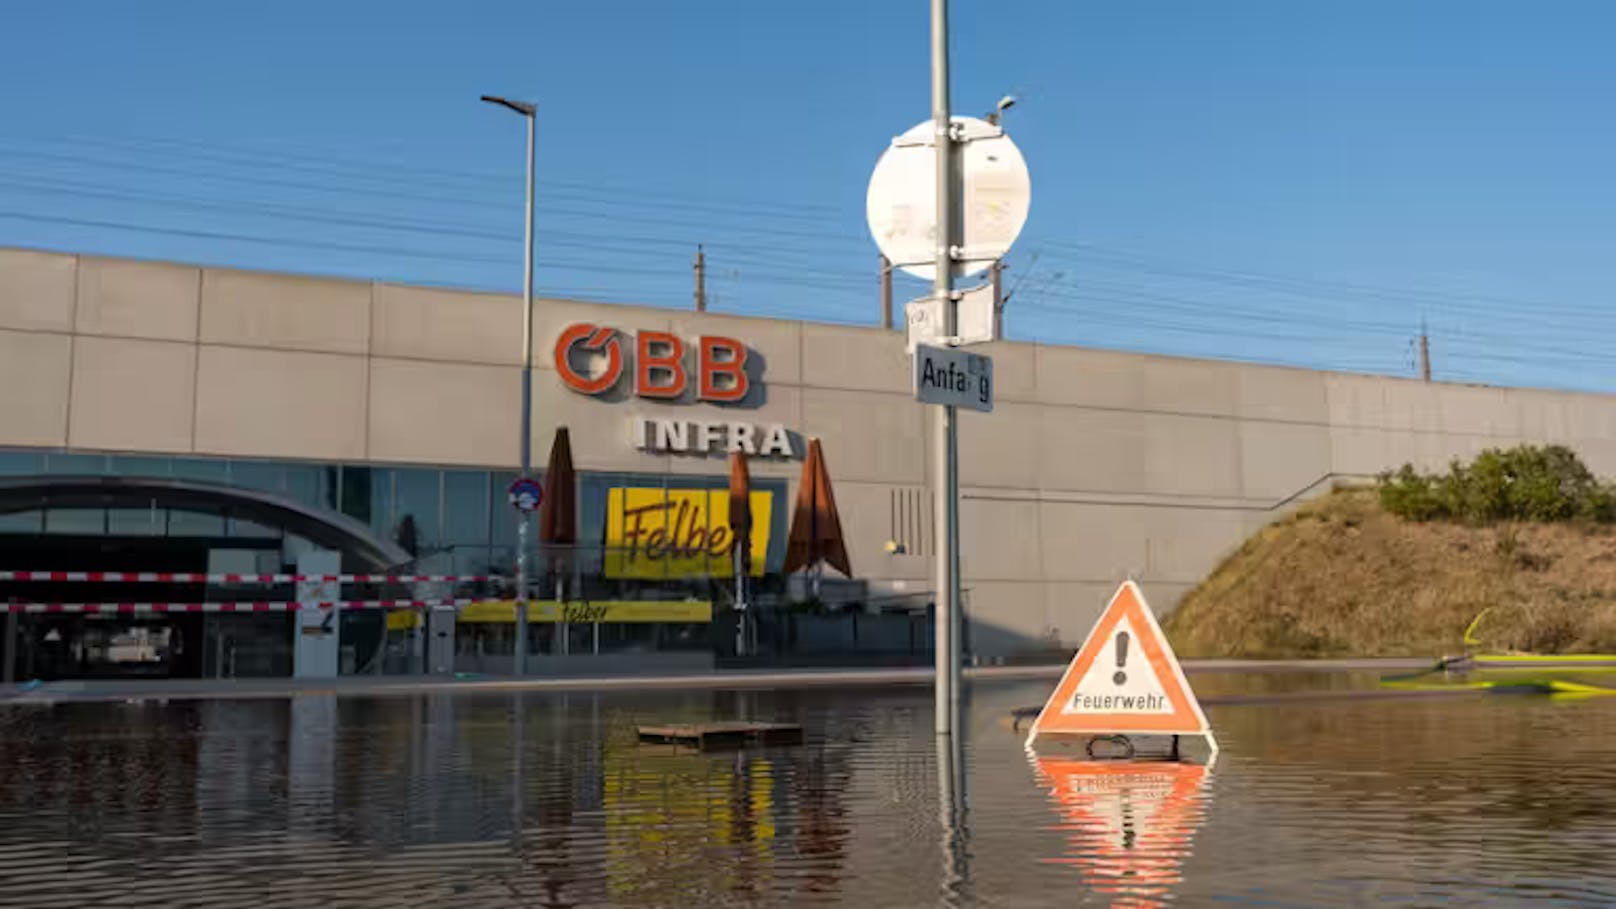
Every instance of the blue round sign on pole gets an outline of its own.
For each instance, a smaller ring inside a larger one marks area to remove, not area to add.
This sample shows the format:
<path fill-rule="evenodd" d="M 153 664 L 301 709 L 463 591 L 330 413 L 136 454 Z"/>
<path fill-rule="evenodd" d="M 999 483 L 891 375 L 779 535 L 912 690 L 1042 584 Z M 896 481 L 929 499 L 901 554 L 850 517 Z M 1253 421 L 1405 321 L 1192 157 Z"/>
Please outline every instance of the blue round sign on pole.
<path fill-rule="evenodd" d="M 532 478 L 522 477 L 514 481 L 508 489 L 508 500 L 517 511 L 528 512 L 534 512 L 540 507 L 543 497 L 543 492 L 541 484 Z"/>

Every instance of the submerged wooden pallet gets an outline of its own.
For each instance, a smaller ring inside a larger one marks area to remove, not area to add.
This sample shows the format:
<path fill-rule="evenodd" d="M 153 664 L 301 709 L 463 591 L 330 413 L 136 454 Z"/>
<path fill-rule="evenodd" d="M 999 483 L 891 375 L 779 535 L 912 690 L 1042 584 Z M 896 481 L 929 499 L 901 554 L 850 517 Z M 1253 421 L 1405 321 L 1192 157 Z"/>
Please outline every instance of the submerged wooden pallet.
<path fill-rule="evenodd" d="M 794 724 L 735 721 L 692 724 L 658 725 L 643 725 L 638 727 L 639 738 L 642 742 L 671 743 L 691 746 L 701 749 L 720 747 L 736 747 L 751 744 L 799 744 L 803 738 L 802 726 Z"/>

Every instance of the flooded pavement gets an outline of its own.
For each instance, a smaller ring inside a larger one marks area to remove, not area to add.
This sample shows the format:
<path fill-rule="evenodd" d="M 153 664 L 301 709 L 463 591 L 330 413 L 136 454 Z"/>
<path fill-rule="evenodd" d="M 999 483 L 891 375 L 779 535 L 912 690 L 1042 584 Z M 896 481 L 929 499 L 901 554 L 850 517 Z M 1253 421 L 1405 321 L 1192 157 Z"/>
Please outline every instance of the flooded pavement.
<path fill-rule="evenodd" d="M 0 706 L 0 906 L 354 907 L 825 904 L 866 906 L 1221 905 L 1609 905 L 1616 900 L 1616 697 L 1575 700 L 1477 695 L 1458 698 L 1229 704 L 1208 708 L 1224 750 L 1214 765 L 1106 765 L 1027 755 L 1004 719 L 1011 709 L 1040 702 L 1048 682 L 990 682 L 972 686 L 958 768 L 933 735 L 929 689 L 893 687 L 750 691 L 471 694 Z M 636 742 L 634 725 L 741 718 L 803 723 L 809 740 L 802 746 L 706 753 Z M 1191 681 L 1203 696 L 1372 687 L 1368 674 L 1197 674 Z M 962 811 L 938 797 L 962 789 Z"/>

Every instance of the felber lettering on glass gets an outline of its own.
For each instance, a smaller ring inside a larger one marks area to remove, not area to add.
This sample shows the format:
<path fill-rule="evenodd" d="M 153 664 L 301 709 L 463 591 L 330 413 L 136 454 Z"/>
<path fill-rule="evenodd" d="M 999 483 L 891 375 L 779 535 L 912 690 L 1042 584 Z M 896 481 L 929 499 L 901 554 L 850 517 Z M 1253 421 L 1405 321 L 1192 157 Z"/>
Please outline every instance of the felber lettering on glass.
<path fill-rule="evenodd" d="M 729 526 L 728 490 L 619 487 L 608 491 L 606 575 L 621 578 L 667 578 L 728 573 L 736 539 Z M 753 491 L 750 504 L 754 520 L 748 542 L 752 575 L 760 575 L 766 559 L 771 522 L 773 495 L 764 491 Z"/>
<path fill-rule="evenodd" d="M 643 536 L 645 555 L 655 560 L 666 557 L 691 557 L 704 554 L 716 557 L 728 555 L 733 545 L 729 528 L 725 526 L 709 527 L 697 525 L 697 519 L 703 516 L 689 501 L 681 500 L 676 503 L 670 501 L 623 509 L 627 525 L 624 533 L 628 556 L 632 558 L 639 553 Z M 671 526 L 648 527 L 646 516 L 660 513 L 672 513 Z"/>

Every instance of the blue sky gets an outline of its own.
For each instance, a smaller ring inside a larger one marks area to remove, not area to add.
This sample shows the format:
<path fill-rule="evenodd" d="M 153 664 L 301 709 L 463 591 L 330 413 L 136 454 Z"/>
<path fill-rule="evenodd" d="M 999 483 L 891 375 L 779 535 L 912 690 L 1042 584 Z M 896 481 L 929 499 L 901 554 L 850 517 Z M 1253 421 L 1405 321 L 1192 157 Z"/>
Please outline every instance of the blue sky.
<path fill-rule="evenodd" d="M 871 166 L 890 138 L 929 112 L 927 3 L 922 0 L 779 2 L 284 2 L 273 4 L 59 0 L 12 6 L 0 38 L 0 244 L 506 289 L 520 281 L 521 120 L 475 100 L 490 91 L 539 102 L 539 289 L 557 294 L 685 307 L 695 243 L 707 244 L 715 310 L 852 322 L 876 318 L 875 250 L 863 222 L 863 195 Z M 1008 121 L 1033 170 L 1033 215 L 1009 262 L 1011 337 L 1409 375 L 1413 335 L 1428 322 L 1439 379 L 1616 390 L 1605 351 L 1616 338 L 1612 249 L 1616 247 L 1616 57 L 1609 50 L 1616 6 L 1602 2 L 1195 0 L 954 0 L 955 110 L 980 113 L 1008 90 L 1023 97 Z M 924 288 L 901 282 L 899 301 Z"/>

